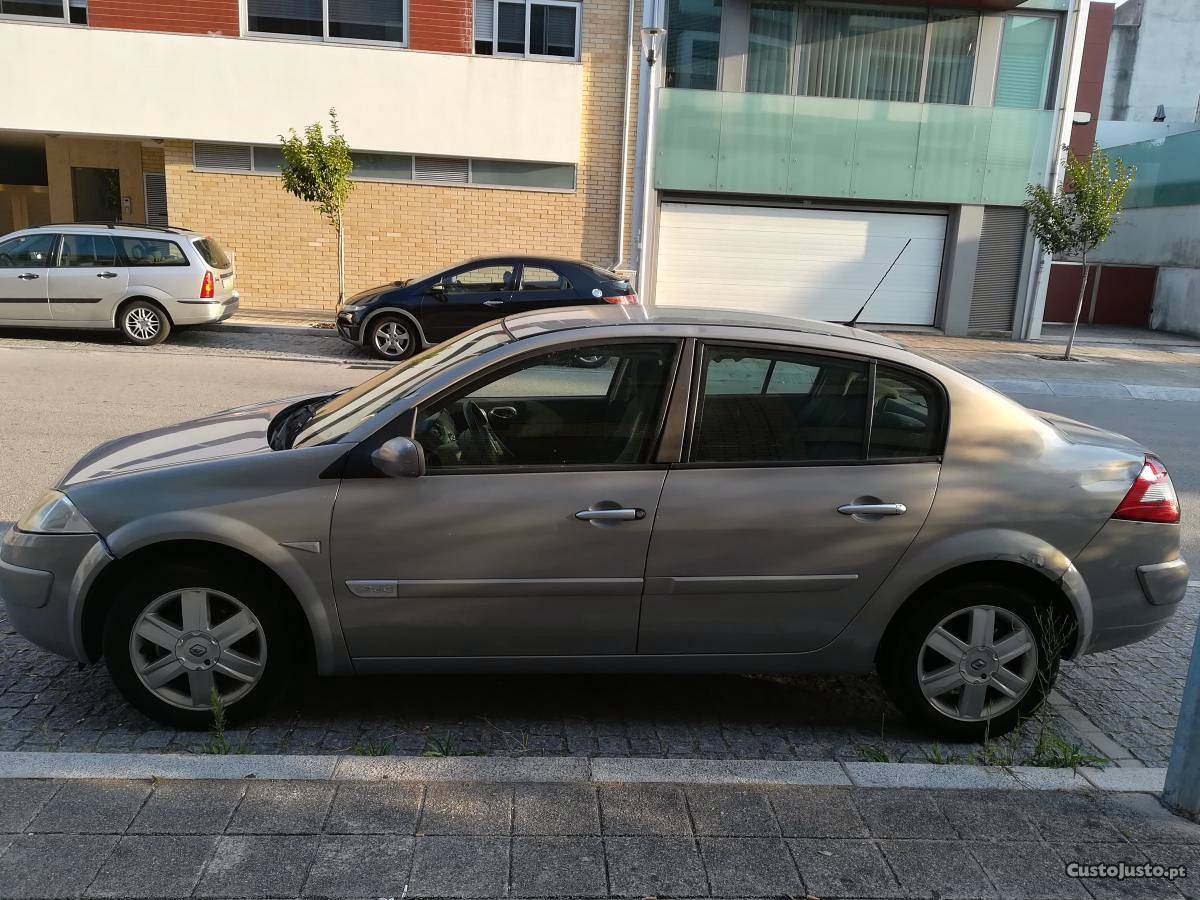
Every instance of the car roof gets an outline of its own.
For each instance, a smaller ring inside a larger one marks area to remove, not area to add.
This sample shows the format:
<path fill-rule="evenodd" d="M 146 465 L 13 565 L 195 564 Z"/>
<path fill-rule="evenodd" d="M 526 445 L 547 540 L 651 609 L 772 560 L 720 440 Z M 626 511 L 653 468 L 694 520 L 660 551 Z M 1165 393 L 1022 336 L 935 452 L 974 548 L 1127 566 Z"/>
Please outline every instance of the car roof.
<path fill-rule="evenodd" d="M 503 264 L 508 262 L 517 261 L 528 264 L 536 264 L 559 265 L 585 268 L 591 270 L 598 269 L 594 265 L 582 260 L 564 257 L 514 253 L 474 257 L 454 264 L 453 268 L 469 265 Z"/>
<path fill-rule="evenodd" d="M 205 237 L 203 233 L 181 227 L 169 226 L 158 226 L 139 223 L 107 222 L 84 222 L 80 223 L 55 223 L 30 227 L 21 231 L 26 232 L 51 231 L 55 233 L 73 234 L 80 233 L 94 233 L 99 230 L 105 230 L 117 233 L 141 235 L 152 234 L 172 234 L 193 237 Z"/>
<path fill-rule="evenodd" d="M 504 318 L 503 322 L 507 330 L 518 340 L 547 333 L 591 327 L 626 325 L 731 326 L 822 335 L 860 341 L 893 348 L 901 348 L 899 344 L 885 336 L 858 328 L 817 320 L 757 313 L 739 309 L 671 307 L 657 308 L 622 304 L 559 308 L 518 314 Z"/>

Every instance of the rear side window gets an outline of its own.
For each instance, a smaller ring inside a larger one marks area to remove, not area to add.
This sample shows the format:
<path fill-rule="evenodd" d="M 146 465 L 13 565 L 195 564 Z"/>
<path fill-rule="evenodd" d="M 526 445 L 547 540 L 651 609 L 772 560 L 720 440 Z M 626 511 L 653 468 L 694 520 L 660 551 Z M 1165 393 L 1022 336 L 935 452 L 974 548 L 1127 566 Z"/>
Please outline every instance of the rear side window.
<path fill-rule="evenodd" d="M 520 291 L 561 291 L 570 290 L 571 286 L 568 280 L 556 271 L 547 267 L 527 265 L 523 267 Z"/>
<path fill-rule="evenodd" d="M 116 241 L 109 235 L 66 234 L 63 238 L 58 261 L 59 267 L 113 267 L 119 265 Z"/>
<path fill-rule="evenodd" d="M 872 427 L 869 451 L 870 459 L 935 456 L 941 454 L 945 420 L 945 405 L 941 391 L 929 380 L 911 372 L 879 364 L 876 371 Z"/>
<path fill-rule="evenodd" d="M 706 346 L 704 353 L 701 394 L 690 459 L 697 463 L 754 463 L 861 460 L 867 414 L 868 364 L 864 361 L 809 354 L 728 346 Z"/>
<path fill-rule="evenodd" d="M 139 237 L 120 237 L 116 238 L 126 265 L 133 267 L 188 266 L 189 262 L 183 251 L 177 243 L 168 240 Z"/>
<path fill-rule="evenodd" d="M 226 269 L 232 266 L 232 261 L 228 254 L 221 244 L 209 235 L 204 238 L 193 241 L 193 245 L 207 264 L 216 269 Z"/>

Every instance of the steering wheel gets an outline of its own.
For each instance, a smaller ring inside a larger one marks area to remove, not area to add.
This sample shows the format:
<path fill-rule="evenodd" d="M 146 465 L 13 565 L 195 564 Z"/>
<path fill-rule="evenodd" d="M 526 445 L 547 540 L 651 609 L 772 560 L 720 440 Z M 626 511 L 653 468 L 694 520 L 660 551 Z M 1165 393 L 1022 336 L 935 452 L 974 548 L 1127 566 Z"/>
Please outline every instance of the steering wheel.
<path fill-rule="evenodd" d="M 486 452 L 497 461 L 513 458 L 514 454 L 507 447 L 496 433 L 492 426 L 487 412 L 474 400 L 466 400 L 463 404 L 463 413 L 468 430 L 482 440 Z"/>
<path fill-rule="evenodd" d="M 15 267 L 15 260 L 9 253 L 0 253 L 0 263 L 5 267 Z"/>

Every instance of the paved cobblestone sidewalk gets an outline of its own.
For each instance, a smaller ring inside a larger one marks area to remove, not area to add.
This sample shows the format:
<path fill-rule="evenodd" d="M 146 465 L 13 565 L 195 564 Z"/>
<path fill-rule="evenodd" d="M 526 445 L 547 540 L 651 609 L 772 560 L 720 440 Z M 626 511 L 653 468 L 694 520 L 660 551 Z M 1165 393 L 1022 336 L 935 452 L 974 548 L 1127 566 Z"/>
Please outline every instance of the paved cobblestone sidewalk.
<path fill-rule="evenodd" d="M 906 790 L 849 788 L 642 785 L 235 781 L 1 781 L 0 786 L 0 897 L 741 897 L 1182 897 L 1200 893 L 1200 827 L 1168 814 L 1153 795 L 1038 791 Z M 1187 866 L 1187 877 L 1126 880 L 1071 878 L 1066 872 L 1069 863 Z"/>

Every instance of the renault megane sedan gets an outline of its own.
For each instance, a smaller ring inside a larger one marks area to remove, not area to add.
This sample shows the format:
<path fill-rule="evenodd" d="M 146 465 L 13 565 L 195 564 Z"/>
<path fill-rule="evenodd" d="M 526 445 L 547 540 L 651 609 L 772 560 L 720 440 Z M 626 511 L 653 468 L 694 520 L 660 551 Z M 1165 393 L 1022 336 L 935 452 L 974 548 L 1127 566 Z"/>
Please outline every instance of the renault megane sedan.
<path fill-rule="evenodd" d="M 303 664 L 325 674 L 429 671 L 878 673 L 894 702 L 935 733 L 959 740 L 1005 733 L 1043 701 L 1061 658 L 1127 645 L 1154 633 L 1174 613 L 1187 585 L 1176 495 L 1162 461 L 1126 437 L 1022 407 L 962 373 L 904 350 L 885 337 L 841 326 L 728 311 L 646 310 L 637 306 L 590 306 L 519 315 L 482 325 L 339 394 L 264 403 L 111 442 L 87 454 L 2 541 L 0 587 L 12 624 L 34 643 L 87 664 L 102 660 L 130 702 L 156 719 L 187 727 L 207 727 L 214 693 L 234 721 L 260 712 Z"/>

